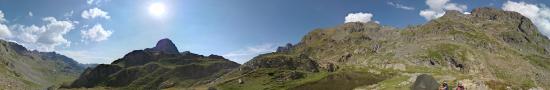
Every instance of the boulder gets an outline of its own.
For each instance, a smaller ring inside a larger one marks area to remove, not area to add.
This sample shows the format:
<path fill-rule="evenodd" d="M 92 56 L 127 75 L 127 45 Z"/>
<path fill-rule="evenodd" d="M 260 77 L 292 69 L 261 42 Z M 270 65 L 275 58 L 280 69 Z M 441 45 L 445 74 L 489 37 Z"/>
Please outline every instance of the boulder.
<path fill-rule="evenodd" d="M 439 86 L 439 84 L 431 75 L 423 74 L 421 75 L 419 75 L 416 79 L 416 80 L 412 86 L 411 85 L 411 90 L 438 90 Z"/>

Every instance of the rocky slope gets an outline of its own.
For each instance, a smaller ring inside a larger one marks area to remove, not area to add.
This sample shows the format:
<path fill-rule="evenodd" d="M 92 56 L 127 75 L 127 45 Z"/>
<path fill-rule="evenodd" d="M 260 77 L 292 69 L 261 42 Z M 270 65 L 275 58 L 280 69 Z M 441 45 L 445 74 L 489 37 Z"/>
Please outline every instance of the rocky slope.
<path fill-rule="evenodd" d="M 84 71 L 79 78 L 69 85 L 62 87 L 70 89 L 81 88 L 97 88 L 106 87 L 110 89 L 151 90 L 160 89 L 181 88 L 185 89 L 198 88 L 208 88 L 203 86 L 203 85 L 217 79 L 220 76 L 226 73 L 232 69 L 240 66 L 239 64 L 228 60 L 221 56 L 215 55 L 204 56 L 185 51 L 187 52 L 179 52 L 170 39 L 161 39 L 155 47 L 142 50 L 135 50 L 127 54 L 123 57 L 109 64 L 102 64 L 98 65 L 94 68 L 89 68 Z"/>
<path fill-rule="evenodd" d="M 24 47 L 16 43 L 0 40 L 0 89 L 14 90 L 33 89 L 45 89 L 49 87 L 57 87 L 56 85 L 73 80 L 84 70 L 84 66 L 80 64 L 72 59 L 54 52 L 47 52 L 29 51 Z"/>
<path fill-rule="evenodd" d="M 550 40 L 539 32 L 530 20 L 518 13 L 499 10 L 492 8 L 476 8 L 469 14 L 463 14 L 457 11 L 447 11 L 443 17 L 427 22 L 426 24 L 399 29 L 387 26 L 381 26 L 375 23 L 347 23 L 333 28 L 317 29 L 310 32 L 297 45 L 289 45 L 280 48 L 275 52 L 257 56 L 237 69 L 221 77 L 221 79 L 208 85 L 220 89 L 248 89 L 252 90 L 269 89 L 313 89 L 317 90 L 330 89 L 332 87 L 322 88 L 316 87 L 331 86 L 340 89 L 410 89 L 417 77 L 422 74 L 432 75 L 439 82 L 449 82 L 453 88 L 460 82 L 468 89 L 534 89 L 539 88 L 550 89 Z"/>

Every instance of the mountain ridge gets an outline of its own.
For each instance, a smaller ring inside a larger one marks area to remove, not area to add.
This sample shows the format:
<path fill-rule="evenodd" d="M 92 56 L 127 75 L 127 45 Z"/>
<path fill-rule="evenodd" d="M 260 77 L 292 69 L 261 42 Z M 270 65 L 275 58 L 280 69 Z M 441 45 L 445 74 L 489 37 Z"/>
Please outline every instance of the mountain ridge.
<path fill-rule="evenodd" d="M 415 77 L 421 74 L 432 74 L 438 82 L 460 82 L 470 89 L 525 89 L 550 88 L 549 77 L 550 53 L 550 40 L 539 32 L 532 22 L 527 18 L 518 13 L 491 8 L 484 7 L 474 9 L 471 14 L 464 14 L 457 11 L 447 11 L 445 15 L 421 25 L 398 29 L 392 27 L 382 26 L 373 22 L 361 23 L 355 22 L 347 23 L 333 28 L 315 29 L 304 36 L 300 42 L 288 50 L 260 55 L 241 66 L 239 70 L 235 70 L 224 76 L 212 86 L 223 90 L 228 89 L 318 89 L 323 86 L 340 85 L 332 87 L 324 87 L 324 89 L 410 89 Z M 319 71 L 310 71 L 299 66 L 292 67 L 293 63 L 304 63 L 303 58 L 308 58 L 318 66 Z M 372 83 L 361 83 L 353 82 L 354 79 L 370 81 Z M 264 67 L 267 66 L 288 66 L 292 68 L 282 67 Z M 350 81 L 339 81 L 341 79 Z M 297 78 L 284 77 L 291 76 Z"/>
<path fill-rule="evenodd" d="M 76 78 L 78 74 L 84 70 L 84 66 L 81 64 L 70 58 L 55 52 L 40 52 L 35 50 L 31 51 L 23 46 L 16 43 L 0 40 L 0 62 L 2 63 L 0 66 L 0 84 L 1 84 L 0 88 L 9 89 L 44 89 L 50 87 L 56 87 L 56 85 L 64 83 Z"/>
<path fill-rule="evenodd" d="M 550 40 L 539 32 L 530 20 L 519 13 L 484 7 L 473 9 L 471 15 L 451 10 L 441 17 L 430 21 L 424 24 L 400 29 L 371 22 L 364 23 L 356 22 L 347 23 L 330 28 L 322 28 L 313 30 L 304 36 L 299 43 L 294 45 L 290 44 L 277 48 L 276 52 L 262 54 L 241 65 L 235 63 L 217 55 L 203 56 L 186 51 L 175 53 L 176 48 L 171 41 L 163 39 L 159 41 L 155 47 L 142 50 L 135 50 L 109 64 L 102 64 L 92 69 L 88 69 L 76 80 L 70 85 L 64 86 L 64 88 L 95 88 L 108 87 L 108 89 L 204 89 L 237 90 L 286 89 L 295 90 L 374 89 L 417 89 L 416 85 L 425 85 L 436 86 L 440 82 L 451 82 L 450 87 L 456 87 L 456 83 L 460 83 L 469 89 L 498 89 L 539 89 L 550 88 Z M 424 84 L 419 84 L 414 80 L 426 80 Z"/>
<path fill-rule="evenodd" d="M 226 73 L 230 70 L 241 65 L 232 61 L 228 60 L 221 56 L 215 55 L 204 56 L 189 52 L 190 51 L 180 52 L 176 53 L 177 49 L 170 39 L 161 39 L 155 47 L 142 50 L 135 50 L 127 54 L 123 57 L 114 61 L 110 64 L 100 64 L 94 68 L 89 68 L 77 79 L 70 84 L 62 86 L 62 88 L 70 89 L 79 88 L 92 88 L 111 87 L 114 89 L 153 89 L 176 88 L 197 88 L 202 87 L 203 83 L 207 83 Z"/>

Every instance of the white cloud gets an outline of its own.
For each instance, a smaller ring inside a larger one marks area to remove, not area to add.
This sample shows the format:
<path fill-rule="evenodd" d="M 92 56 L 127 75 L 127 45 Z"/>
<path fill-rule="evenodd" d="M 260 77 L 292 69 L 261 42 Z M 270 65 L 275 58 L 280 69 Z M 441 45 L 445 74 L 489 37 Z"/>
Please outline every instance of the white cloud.
<path fill-rule="evenodd" d="M 31 18 L 33 15 L 33 13 L 29 11 L 28 14 Z"/>
<path fill-rule="evenodd" d="M 5 24 L 2 23 L 5 22 L 4 15 L 2 11 L 0 11 L 0 39 L 4 39 L 8 38 L 12 36 L 11 32 Z"/>
<path fill-rule="evenodd" d="M 465 5 L 461 5 L 453 3 L 448 3 L 448 5 L 447 3 L 443 9 L 446 10 L 456 10 L 462 12 L 464 12 L 467 8 L 467 6 Z"/>
<path fill-rule="evenodd" d="M 63 36 L 73 29 L 74 29 L 73 21 L 67 20 L 63 20 L 59 21 L 53 17 L 46 17 L 42 19 L 45 25 L 40 26 L 32 25 L 28 26 L 16 24 L 9 27 L 3 22 L 8 22 L 4 18 L 4 14 L 0 10 L 0 38 L 10 41 L 16 42 L 24 46 L 29 49 L 33 50 L 44 51 L 54 51 L 57 46 L 64 45 L 67 47 L 70 46 L 70 42 Z"/>
<path fill-rule="evenodd" d="M 105 40 L 107 40 L 109 36 L 110 37 L 113 32 L 111 31 L 106 30 L 101 26 L 103 25 L 97 24 L 95 25 L 91 28 L 88 30 L 82 30 L 81 33 L 83 39 L 88 40 L 94 41 L 97 42 Z"/>
<path fill-rule="evenodd" d="M 0 9 L 0 23 L 5 22 L 6 22 L 6 19 L 4 18 L 4 14 Z"/>
<path fill-rule="evenodd" d="M 12 37 L 11 31 L 10 31 L 6 25 L 0 23 L 0 39 L 5 39 L 11 37 Z"/>
<path fill-rule="evenodd" d="M 519 13 L 529 18 L 535 18 L 539 15 L 539 11 L 541 11 L 541 10 L 537 5 L 525 3 L 526 2 L 520 2 L 506 1 L 508 2 L 504 3 L 502 9 L 506 11 L 514 11 Z"/>
<path fill-rule="evenodd" d="M 95 5 L 100 6 L 102 2 L 103 3 L 109 2 L 112 0 L 86 0 L 86 4 L 91 5 Z"/>
<path fill-rule="evenodd" d="M 431 10 L 422 10 L 419 15 L 423 16 L 426 20 L 429 20 L 438 18 L 444 15 L 444 12 L 438 12 Z"/>
<path fill-rule="evenodd" d="M 406 6 L 401 4 L 392 2 L 388 2 L 387 4 L 395 7 L 396 8 L 407 10 L 414 10 L 415 8 L 410 6 Z"/>
<path fill-rule="evenodd" d="M 48 24 L 41 26 L 30 25 L 32 26 L 17 25 L 13 25 L 11 29 L 13 30 L 14 37 L 10 38 L 20 44 L 21 44 L 30 49 L 33 49 L 41 51 L 54 51 L 56 47 L 61 45 L 70 46 L 70 42 L 66 39 L 65 39 L 64 35 L 74 28 L 73 22 L 68 20 L 64 21 L 59 21 L 56 19 L 52 17 L 47 17 L 42 20 Z"/>
<path fill-rule="evenodd" d="M 467 8 L 467 6 L 466 5 L 462 5 L 454 3 L 449 3 L 450 0 L 427 0 L 426 3 L 430 8 L 429 9 L 425 9 L 420 11 L 419 15 L 423 16 L 426 20 L 429 20 L 438 18 L 444 15 L 446 10 L 456 10 L 462 12 L 464 12 Z"/>
<path fill-rule="evenodd" d="M 530 19 L 537 27 L 540 32 L 548 37 L 550 36 L 550 8 L 549 8 L 544 5 L 528 4 L 530 3 L 521 2 L 507 1 L 507 2 L 503 4 L 502 9 L 506 11 L 512 11 L 517 12 Z"/>
<path fill-rule="evenodd" d="M 73 16 L 74 12 L 72 9 L 71 11 L 64 14 L 63 16 L 68 17 L 69 17 Z"/>
<path fill-rule="evenodd" d="M 84 51 L 77 51 L 65 50 L 61 50 L 63 51 L 59 51 L 59 53 L 67 56 L 68 57 L 72 58 L 77 61 L 77 62 L 86 64 L 93 63 L 111 63 L 108 61 L 114 60 L 113 58 L 105 57 L 98 55 L 97 56 L 94 52 Z"/>
<path fill-rule="evenodd" d="M 369 13 L 364 13 L 361 12 L 357 13 L 349 13 L 345 18 L 345 23 L 352 22 L 357 22 L 366 23 L 370 21 L 371 21 L 371 20 L 373 16 L 373 14 Z"/>
<path fill-rule="evenodd" d="M 108 12 L 106 12 L 96 7 L 97 8 L 93 8 L 88 10 L 83 11 L 81 15 L 83 17 L 81 18 L 88 19 L 92 19 L 101 17 L 102 18 L 106 19 L 110 19 L 110 15 L 109 17 Z"/>
<path fill-rule="evenodd" d="M 43 27 L 39 27 L 34 25 L 28 26 L 18 25 L 14 25 L 14 30 L 16 30 L 17 34 L 17 35 L 14 39 L 19 42 L 25 44 L 31 44 L 36 43 L 40 35 L 45 32 L 45 28 Z"/>
<path fill-rule="evenodd" d="M 238 63 L 244 63 L 256 56 L 260 54 L 268 53 L 273 52 L 275 51 L 278 46 L 276 45 L 278 44 L 261 44 L 261 45 L 245 47 L 247 48 L 243 49 L 242 49 L 230 52 L 222 55 L 223 56 Z"/>
<path fill-rule="evenodd" d="M 85 2 L 89 5 L 93 4 L 94 0 L 88 0 Z"/>

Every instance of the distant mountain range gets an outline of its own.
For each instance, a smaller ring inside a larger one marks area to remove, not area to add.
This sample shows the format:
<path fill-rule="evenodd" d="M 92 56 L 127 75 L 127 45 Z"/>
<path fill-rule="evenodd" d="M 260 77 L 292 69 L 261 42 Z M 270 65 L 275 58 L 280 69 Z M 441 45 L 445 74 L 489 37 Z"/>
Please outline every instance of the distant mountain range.
<path fill-rule="evenodd" d="M 81 64 L 72 59 L 54 52 L 46 52 L 30 51 L 24 47 L 18 44 L 1 40 L 0 41 L 0 89 L 14 90 L 29 89 L 27 90 L 44 89 L 50 87 L 54 88 L 65 82 L 69 82 L 75 79 L 84 70 L 85 66 L 84 64 Z"/>

